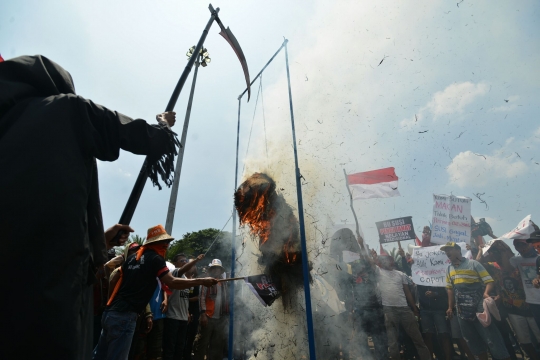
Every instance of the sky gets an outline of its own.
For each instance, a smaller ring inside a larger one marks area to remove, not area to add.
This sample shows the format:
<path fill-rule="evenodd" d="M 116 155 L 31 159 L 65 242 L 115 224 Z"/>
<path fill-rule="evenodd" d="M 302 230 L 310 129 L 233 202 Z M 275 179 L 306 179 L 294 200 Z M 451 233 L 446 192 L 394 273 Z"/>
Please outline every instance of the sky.
<path fill-rule="evenodd" d="M 540 113 L 538 96 L 540 84 L 540 4 L 535 1 L 432 1 L 428 2 L 315 0 L 308 2 L 274 1 L 270 3 L 237 1 L 212 4 L 221 7 L 220 18 L 234 32 L 245 54 L 253 78 L 287 37 L 293 103 L 308 236 L 313 248 L 321 245 L 331 222 L 353 222 L 342 172 L 353 173 L 392 166 L 396 169 L 401 197 L 358 201 L 354 205 L 368 245 L 377 246 L 376 221 L 411 215 L 418 234 L 431 219 L 434 194 L 453 194 L 472 198 L 472 216 L 487 219 L 496 235 L 506 233 L 529 213 L 535 221 L 540 169 Z M 5 59 L 22 55 L 43 54 L 70 71 L 78 94 L 126 115 L 155 123 L 155 115 L 163 111 L 186 62 L 186 51 L 197 41 L 210 15 L 205 2 L 169 1 L 89 2 L 25 0 L 0 4 L 0 52 Z M 242 71 L 234 52 L 219 34 L 215 23 L 205 42 L 213 62 L 199 71 L 181 176 L 173 236 L 210 227 L 221 229 L 232 214 L 238 98 L 245 87 Z M 253 87 L 251 100 L 242 99 L 240 138 L 240 180 L 258 170 L 272 175 L 291 206 L 297 207 L 291 129 L 284 56 L 282 51 Z M 98 163 L 104 221 L 107 227 L 118 221 L 144 158 L 123 151 L 117 161 Z M 144 237 L 147 228 L 165 222 L 170 189 L 159 190 L 147 183 L 131 225 Z M 190 76 L 176 105 L 178 135 L 181 131 L 191 80 Z"/>

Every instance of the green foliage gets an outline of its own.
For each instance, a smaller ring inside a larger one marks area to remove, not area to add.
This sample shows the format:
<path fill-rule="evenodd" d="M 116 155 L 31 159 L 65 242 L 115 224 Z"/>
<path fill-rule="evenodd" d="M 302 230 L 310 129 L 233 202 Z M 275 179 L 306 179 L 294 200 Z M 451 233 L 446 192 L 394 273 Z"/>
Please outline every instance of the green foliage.
<path fill-rule="evenodd" d="M 128 243 L 138 243 L 139 245 L 143 245 L 146 238 L 147 237 L 142 237 L 138 235 L 131 235 L 128 240 Z"/>
<path fill-rule="evenodd" d="M 231 258 L 231 232 L 220 232 L 218 229 L 210 228 L 193 232 L 189 232 L 183 235 L 181 239 L 173 241 L 166 254 L 166 259 L 170 261 L 176 254 L 183 253 L 190 257 L 195 257 L 200 254 L 204 254 L 208 249 L 214 240 L 217 239 L 208 252 L 202 264 L 210 263 L 212 259 L 217 258 L 221 260 L 226 270 L 230 270 Z"/>
<path fill-rule="evenodd" d="M 130 236 L 124 245 L 120 246 L 114 247 L 116 255 L 123 255 L 126 247 L 133 243 L 137 243 L 142 246 L 146 238 L 135 234 Z"/>

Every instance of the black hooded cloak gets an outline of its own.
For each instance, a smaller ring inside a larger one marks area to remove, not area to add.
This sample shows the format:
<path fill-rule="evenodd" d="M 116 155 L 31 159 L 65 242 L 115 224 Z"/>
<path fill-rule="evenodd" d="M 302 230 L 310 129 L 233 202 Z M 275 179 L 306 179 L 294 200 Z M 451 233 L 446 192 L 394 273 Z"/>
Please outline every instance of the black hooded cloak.
<path fill-rule="evenodd" d="M 105 263 L 106 250 L 99 195 L 96 160 L 113 161 L 118 158 L 120 149 L 149 156 L 153 183 L 158 185 L 157 174 L 168 184 L 171 180 L 177 141 L 170 130 L 149 125 L 143 120 L 135 120 L 76 95 L 70 73 L 44 56 L 20 56 L 0 63 L 0 243 L 3 258 L 0 262 L 0 272 L 3 278 L 0 305 L 3 314 L 0 323 L 0 358 L 5 359 L 85 359 L 91 356 L 92 333 L 91 328 L 92 310 L 91 287 L 94 266 Z"/>

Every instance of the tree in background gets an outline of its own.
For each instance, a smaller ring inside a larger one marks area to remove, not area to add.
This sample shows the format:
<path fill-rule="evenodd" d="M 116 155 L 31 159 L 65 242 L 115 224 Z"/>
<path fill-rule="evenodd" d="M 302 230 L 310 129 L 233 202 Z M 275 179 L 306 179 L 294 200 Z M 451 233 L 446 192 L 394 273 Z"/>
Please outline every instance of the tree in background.
<path fill-rule="evenodd" d="M 229 232 L 221 232 L 217 229 L 213 228 L 209 228 L 193 232 L 189 232 L 185 234 L 179 239 L 172 242 L 166 254 L 166 259 L 170 261 L 176 254 L 183 253 L 191 257 L 195 257 L 208 251 L 202 264 L 210 263 L 212 259 L 220 259 L 225 269 L 229 272 L 231 264 L 231 242 L 232 234 Z M 208 250 L 213 241 L 216 240 L 212 247 Z"/>
<path fill-rule="evenodd" d="M 142 246 L 146 238 L 138 235 L 131 235 L 128 239 L 124 245 L 120 246 L 114 247 L 116 255 L 123 255 L 126 247 L 133 243 L 137 243 Z"/>

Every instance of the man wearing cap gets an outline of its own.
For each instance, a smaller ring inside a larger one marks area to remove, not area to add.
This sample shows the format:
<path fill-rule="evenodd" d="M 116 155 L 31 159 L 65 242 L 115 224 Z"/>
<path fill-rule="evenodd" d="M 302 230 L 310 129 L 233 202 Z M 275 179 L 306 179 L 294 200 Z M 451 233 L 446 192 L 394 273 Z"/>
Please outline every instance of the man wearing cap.
<path fill-rule="evenodd" d="M 195 354 L 195 360 L 203 360 L 206 354 L 206 360 L 221 360 L 227 343 L 228 333 L 229 307 L 226 282 L 219 282 L 211 287 L 201 287 L 199 295 L 200 317 L 200 337 L 197 350 Z M 208 268 L 209 275 L 214 278 L 221 278 L 225 272 L 220 259 L 213 259 Z"/>
<path fill-rule="evenodd" d="M 540 291 L 534 288 L 533 282 L 537 276 L 538 272 L 539 258 L 538 253 L 532 243 L 540 242 L 540 231 L 537 230 L 533 232 L 527 240 L 521 239 L 515 239 L 513 244 L 519 255 L 511 258 L 510 263 L 519 270 L 526 297 L 526 301 L 530 307 L 533 315 L 539 327 L 540 327 Z"/>
<path fill-rule="evenodd" d="M 173 239 L 165 230 L 161 224 L 149 229 L 145 243 L 135 254 L 130 255 L 120 269 L 120 277 L 113 290 L 102 319 L 103 328 L 99 342 L 93 353 L 93 359 L 122 360 L 127 359 L 136 324 L 137 316 L 147 305 L 157 285 L 157 278 L 171 289 L 186 289 L 194 285 L 211 286 L 217 283 L 216 279 L 208 278 L 196 279 L 192 280 L 172 277 L 165 262 L 164 257 L 169 244 Z"/>
<path fill-rule="evenodd" d="M 509 359 L 509 354 L 505 347 L 501 334 L 493 323 L 485 327 L 477 320 L 476 313 L 483 313 L 483 298 L 490 297 L 494 287 L 494 280 L 479 262 L 462 257 L 461 247 L 454 242 L 449 242 L 440 249 L 445 252 L 451 263 L 447 268 L 446 277 L 446 285 L 448 296 L 448 307 L 446 314 L 451 319 L 454 314 L 454 305 L 457 309 L 457 315 L 460 328 L 464 338 L 466 339 L 471 352 L 481 360 L 488 360 L 487 349 L 488 347 L 494 359 Z"/>

